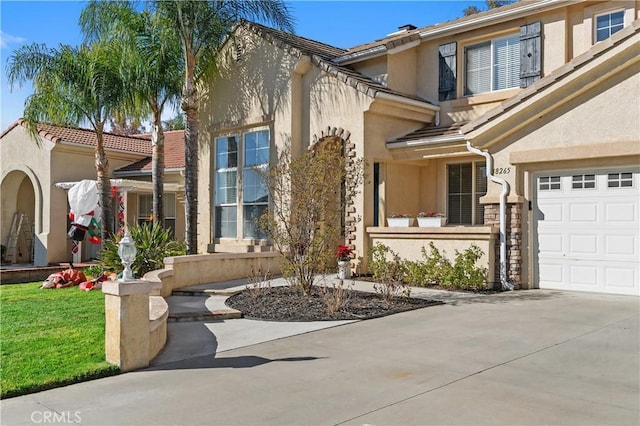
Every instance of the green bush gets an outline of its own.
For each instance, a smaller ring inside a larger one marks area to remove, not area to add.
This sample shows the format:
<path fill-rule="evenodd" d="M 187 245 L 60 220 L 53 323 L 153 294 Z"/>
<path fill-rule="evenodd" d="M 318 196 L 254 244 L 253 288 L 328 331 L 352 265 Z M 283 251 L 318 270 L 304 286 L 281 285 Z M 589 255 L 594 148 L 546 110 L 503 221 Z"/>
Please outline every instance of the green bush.
<path fill-rule="evenodd" d="M 141 277 L 148 272 L 154 270 L 164 268 L 164 258 L 172 256 L 184 255 L 186 251 L 184 242 L 174 240 L 170 233 L 170 230 L 162 228 L 159 224 L 154 224 L 146 223 L 142 225 L 129 227 L 129 231 L 137 249 L 137 253 L 132 268 L 135 277 Z M 99 254 L 98 259 L 99 265 L 105 270 L 115 272 L 119 272 L 123 270 L 123 266 L 120 258 L 118 254 L 118 245 L 122 236 L 116 236 L 112 239 L 104 240 L 103 248 Z"/>
<path fill-rule="evenodd" d="M 431 241 L 428 253 L 425 247 L 422 247 L 422 260 L 415 261 L 403 260 L 387 246 L 377 243 L 371 251 L 370 267 L 374 278 L 382 283 L 395 282 L 402 282 L 416 286 L 438 286 L 454 290 L 477 290 L 485 288 L 487 269 L 476 265 L 477 261 L 482 257 L 483 251 L 475 244 L 462 252 L 457 251 L 453 262 L 447 258 L 445 252 L 440 252 Z"/>

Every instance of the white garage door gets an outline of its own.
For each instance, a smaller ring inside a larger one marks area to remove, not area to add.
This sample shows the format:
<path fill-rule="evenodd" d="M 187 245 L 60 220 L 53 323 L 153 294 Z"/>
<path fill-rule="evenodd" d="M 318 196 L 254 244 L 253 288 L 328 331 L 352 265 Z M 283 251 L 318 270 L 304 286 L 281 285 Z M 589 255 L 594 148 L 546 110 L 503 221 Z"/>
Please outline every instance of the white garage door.
<path fill-rule="evenodd" d="M 640 190 L 640 168 L 630 168 L 610 171 L 585 171 L 566 173 L 549 173 L 535 178 L 537 207 L 534 216 L 534 228 L 537 233 L 537 276 L 540 288 L 545 288 L 636 295 L 640 295 Z"/>

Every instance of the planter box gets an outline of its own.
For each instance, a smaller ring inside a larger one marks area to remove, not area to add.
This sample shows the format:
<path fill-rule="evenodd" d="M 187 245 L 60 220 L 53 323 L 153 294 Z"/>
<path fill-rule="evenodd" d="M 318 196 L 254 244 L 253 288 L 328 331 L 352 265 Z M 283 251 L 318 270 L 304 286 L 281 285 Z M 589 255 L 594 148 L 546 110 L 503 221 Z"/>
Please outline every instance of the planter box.
<path fill-rule="evenodd" d="M 418 226 L 421 227 L 441 227 L 445 225 L 446 223 L 446 218 L 444 217 L 419 217 L 418 220 Z"/>
<path fill-rule="evenodd" d="M 409 227 L 413 226 L 414 220 L 414 218 L 410 217 L 412 218 L 387 218 L 387 222 L 389 227 Z"/>
<path fill-rule="evenodd" d="M 338 273 L 337 277 L 342 280 L 351 278 L 351 263 L 349 260 L 345 261 L 338 260 Z"/>

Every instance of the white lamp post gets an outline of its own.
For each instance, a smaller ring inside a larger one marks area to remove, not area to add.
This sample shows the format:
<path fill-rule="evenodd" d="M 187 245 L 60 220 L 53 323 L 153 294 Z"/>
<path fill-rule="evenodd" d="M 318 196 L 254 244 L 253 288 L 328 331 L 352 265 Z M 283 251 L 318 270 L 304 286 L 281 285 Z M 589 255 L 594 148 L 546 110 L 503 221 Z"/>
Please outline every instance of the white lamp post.
<path fill-rule="evenodd" d="M 137 251 L 135 244 L 129 233 L 128 228 L 126 228 L 125 233 L 119 244 L 118 250 L 118 254 L 125 268 L 123 272 L 122 277 L 119 281 L 124 281 L 133 280 L 133 276 L 131 268 L 131 264 L 134 262 Z"/>

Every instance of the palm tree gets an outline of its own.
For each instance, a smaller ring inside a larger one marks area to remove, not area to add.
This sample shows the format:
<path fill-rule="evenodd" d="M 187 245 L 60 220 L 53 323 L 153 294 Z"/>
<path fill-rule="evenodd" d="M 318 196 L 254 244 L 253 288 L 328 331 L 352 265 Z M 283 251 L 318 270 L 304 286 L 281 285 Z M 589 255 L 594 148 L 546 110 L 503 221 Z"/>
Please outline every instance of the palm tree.
<path fill-rule="evenodd" d="M 121 103 L 123 96 L 123 84 L 117 69 L 119 51 L 110 43 L 76 46 L 60 45 L 57 49 L 34 43 L 22 47 L 15 51 L 8 61 L 7 75 L 10 88 L 32 79 L 35 92 L 25 100 L 24 119 L 30 134 L 37 141 L 38 123 L 45 122 L 61 126 L 80 126 L 88 122 L 96 133 L 95 162 L 103 219 L 102 235 L 104 240 L 113 230 L 113 221 L 109 167 L 109 163 L 104 148 L 103 135 L 106 122 Z"/>
<path fill-rule="evenodd" d="M 293 30 L 293 22 L 285 2 L 281 0 L 247 1 L 237 0 L 209 0 L 205 1 L 191 0 L 158 0 L 154 2 L 156 10 L 168 19 L 172 28 L 181 41 L 184 66 L 184 84 L 182 89 L 181 106 L 185 116 L 185 186 L 186 236 L 187 254 L 197 254 L 197 224 L 198 164 L 198 133 L 199 129 L 197 81 L 212 70 L 217 52 L 234 25 L 242 19 L 253 19 L 272 24 L 284 30 Z"/>
<path fill-rule="evenodd" d="M 87 40 L 107 40 L 118 44 L 123 52 L 120 69 L 128 96 L 123 111 L 126 116 L 139 118 L 152 116 L 152 138 L 153 221 L 162 225 L 164 221 L 163 195 L 164 179 L 164 133 L 162 117 L 165 106 L 177 103 L 181 92 L 183 74 L 180 41 L 170 32 L 166 31 L 167 26 L 162 15 L 145 10 L 138 13 L 133 3 L 128 1 L 110 2 L 91 0 L 81 14 L 80 23 Z"/>

